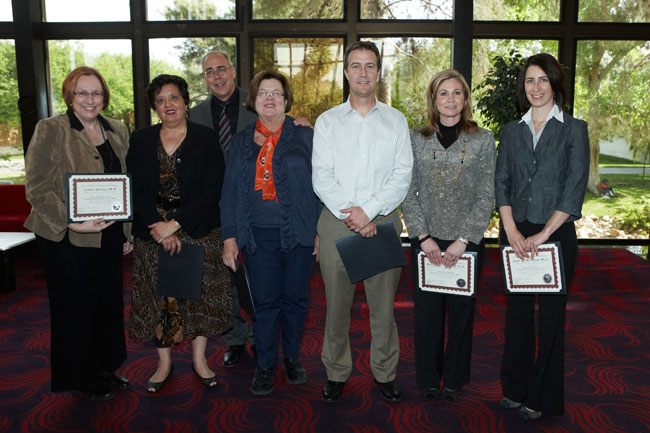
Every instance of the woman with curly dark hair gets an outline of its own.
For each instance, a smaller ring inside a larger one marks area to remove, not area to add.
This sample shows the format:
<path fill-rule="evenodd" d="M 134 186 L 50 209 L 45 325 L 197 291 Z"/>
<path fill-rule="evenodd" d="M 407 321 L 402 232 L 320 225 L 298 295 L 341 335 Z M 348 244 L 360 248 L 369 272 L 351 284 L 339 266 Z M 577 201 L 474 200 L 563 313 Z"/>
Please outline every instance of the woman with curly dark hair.
<path fill-rule="evenodd" d="M 155 342 L 159 359 L 157 370 L 147 383 L 147 392 L 158 392 L 173 370 L 170 347 L 188 337 L 192 339 L 192 368 L 205 386 L 216 387 L 217 377 L 207 364 L 205 354 L 207 338 L 228 329 L 232 323 L 229 274 L 220 259 L 222 252 L 219 201 L 224 172 L 224 159 L 215 133 L 212 129 L 187 121 L 189 98 L 187 83 L 182 77 L 162 74 L 153 79 L 147 89 L 149 103 L 159 116 L 161 123 L 135 131 L 132 136 L 127 163 L 133 182 L 135 252 L 133 294 L 130 319 L 132 337 Z M 199 245 L 204 247 L 203 275 L 199 299 L 184 299 L 180 296 L 164 296 L 157 291 L 158 281 L 159 254 L 177 254 L 190 245 Z"/>

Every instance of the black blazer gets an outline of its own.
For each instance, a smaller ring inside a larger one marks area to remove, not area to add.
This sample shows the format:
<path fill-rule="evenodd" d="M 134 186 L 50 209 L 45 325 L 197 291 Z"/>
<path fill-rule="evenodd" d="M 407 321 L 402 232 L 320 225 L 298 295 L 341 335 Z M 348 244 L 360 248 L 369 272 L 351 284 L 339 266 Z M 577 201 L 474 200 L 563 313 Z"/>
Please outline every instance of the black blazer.
<path fill-rule="evenodd" d="M 219 204 L 224 173 L 224 160 L 216 132 L 211 129 L 188 121 L 187 134 L 177 158 L 177 174 L 180 186 L 181 206 L 175 218 L 186 232 L 193 238 L 198 238 L 206 235 L 216 227 L 220 227 L 220 217 Z M 161 124 L 136 130 L 130 137 L 130 146 L 126 160 L 128 170 L 132 177 L 132 190 L 134 217 L 132 232 L 134 236 L 144 240 L 150 239 L 148 225 L 163 220 L 156 210 L 156 202 L 160 186 L 160 165 L 157 155 L 157 149 Z"/>
<path fill-rule="evenodd" d="M 526 220 L 532 223 L 545 224 L 556 210 L 565 212 L 570 215 L 566 222 L 574 221 L 580 218 L 589 174 L 590 148 L 586 121 L 575 119 L 564 111 L 562 123 L 553 117 L 549 120 L 534 150 L 532 134 L 527 124 L 519 119 L 511 122 L 504 127 L 499 144 L 495 175 L 495 184 L 496 206 L 511 206 L 514 220 L 518 222 Z"/>
<path fill-rule="evenodd" d="M 212 116 L 212 94 L 204 100 L 192 108 L 190 110 L 190 121 L 206 126 L 214 130 L 214 126 Z M 237 127 L 236 131 L 233 131 L 233 135 L 237 132 L 244 130 L 248 125 L 257 119 L 257 114 L 248 110 L 246 107 L 246 102 L 249 92 L 239 87 L 239 105 Z"/>

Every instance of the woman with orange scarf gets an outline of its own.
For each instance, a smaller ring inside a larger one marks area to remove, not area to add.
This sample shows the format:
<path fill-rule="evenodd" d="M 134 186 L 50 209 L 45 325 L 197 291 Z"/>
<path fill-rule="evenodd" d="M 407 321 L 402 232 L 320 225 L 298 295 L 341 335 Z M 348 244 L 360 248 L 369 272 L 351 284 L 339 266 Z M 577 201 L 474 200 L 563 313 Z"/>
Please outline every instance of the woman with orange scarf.
<path fill-rule="evenodd" d="M 280 338 L 288 383 L 301 384 L 307 381 L 307 374 L 299 359 L 300 344 L 308 309 L 308 294 L 310 275 L 317 249 L 316 225 L 322 208 L 320 202 L 313 192 L 311 180 L 311 161 L 313 130 L 308 127 L 294 125 L 294 119 L 287 115 L 293 102 L 293 96 L 286 76 L 273 71 L 265 71 L 257 74 L 251 83 L 246 105 L 249 110 L 258 112 L 258 120 L 233 137 L 228 157 L 221 201 L 221 219 L 224 243 L 223 263 L 234 271 L 240 249 L 249 274 L 249 280 L 256 318 L 253 328 L 256 339 L 257 366 L 250 390 L 255 395 L 269 394 L 273 387 L 273 378 Z"/>

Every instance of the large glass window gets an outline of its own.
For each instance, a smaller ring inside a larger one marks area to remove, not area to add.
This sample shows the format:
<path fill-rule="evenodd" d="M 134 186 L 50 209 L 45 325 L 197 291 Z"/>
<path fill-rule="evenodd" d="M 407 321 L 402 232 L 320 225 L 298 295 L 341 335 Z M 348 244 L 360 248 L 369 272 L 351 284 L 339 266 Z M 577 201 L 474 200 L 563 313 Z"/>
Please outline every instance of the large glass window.
<path fill-rule="evenodd" d="M 474 39 L 473 44 L 472 82 L 474 87 L 483 81 L 487 73 L 492 66 L 492 62 L 496 56 L 507 56 L 512 50 L 516 50 L 521 56 L 525 58 L 537 53 L 545 52 L 551 54 L 557 58 L 559 45 L 558 40 L 523 40 L 501 39 Z"/>
<path fill-rule="evenodd" d="M 109 1 L 101 0 L 45 0 L 44 21 L 53 22 L 93 22 L 130 21 L 130 0 L 113 0 Z"/>
<path fill-rule="evenodd" d="M 579 0 L 579 21 L 588 22 L 608 22 L 631 23 L 638 23 L 650 21 L 650 3 L 647 1 L 631 0 Z"/>
<path fill-rule="evenodd" d="M 147 0 L 147 19 L 153 21 L 195 20 L 234 20 L 236 17 L 236 9 L 235 0 Z"/>
<path fill-rule="evenodd" d="M 400 110 L 405 115 L 411 128 L 423 126 L 427 121 L 426 88 L 433 75 L 439 71 L 451 67 L 451 39 L 398 37 L 392 38 L 372 39 L 377 45 L 382 57 L 382 73 L 378 89 L 378 99 Z"/>
<path fill-rule="evenodd" d="M 10 22 L 13 21 L 13 13 L 11 0 L 0 0 L 0 21 L 6 21 Z"/>
<path fill-rule="evenodd" d="M 343 19 L 343 0 L 332 0 L 328 1 L 312 0 L 308 1 L 302 0 L 253 0 L 253 19 Z"/>
<path fill-rule="evenodd" d="M 475 0 L 473 15 L 475 20 L 502 21 L 559 21 L 560 7 L 560 0 Z"/>
<path fill-rule="evenodd" d="M 206 54 L 215 51 L 221 51 L 227 53 L 236 67 L 236 39 L 232 38 L 179 38 L 153 39 L 149 40 L 150 62 L 150 79 L 162 73 L 182 76 L 188 83 L 189 90 L 192 106 L 209 95 L 209 91 L 202 76 L 202 68 L 201 61 Z"/>
<path fill-rule="evenodd" d="M 513 53 L 518 53 L 522 58 L 526 58 L 534 54 L 543 52 L 551 54 L 557 58 L 559 45 L 558 41 L 554 40 L 521 40 L 499 39 L 474 39 L 473 44 L 472 85 L 474 90 L 472 96 L 473 103 L 476 104 L 483 95 L 486 89 L 476 90 L 484 81 L 493 64 L 495 57 L 499 56 L 506 58 L 511 57 Z M 482 127 L 489 127 L 488 123 L 478 110 L 474 110 L 474 117 Z M 516 77 L 513 77 L 512 87 L 516 86 Z"/>
<path fill-rule="evenodd" d="M 575 116 L 587 120 L 592 151 L 592 159 L 596 164 L 600 153 L 631 159 L 650 161 L 650 100 L 647 96 L 650 79 L 650 41 L 579 41 L 577 47 L 577 58 L 575 88 Z"/>
<path fill-rule="evenodd" d="M 53 40 L 48 42 L 48 49 L 50 65 L 51 103 L 53 114 L 59 114 L 65 112 L 67 108 L 62 97 L 62 82 L 69 72 L 80 66 L 88 66 L 96 68 L 102 75 L 106 81 L 110 91 L 110 105 L 102 114 L 123 121 L 131 131 L 134 128 L 133 84 L 131 50 L 131 43 L 127 40 Z"/>
<path fill-rule="evenodd" d="M 294 95 L 294 103 L 290 114 L 295 117 L 306 117 L 313 123 L 320 114 L 330 108 L 339 104 L 343 101 L 343 56 L 344 50 L 343 39 L 335 38 L 255 38 L 254 43 L 254 73 L 270 69 L 278 70 L 288 76 Z"/>
<path fill-rule="evenodd" d="M 0 180 L 10 180 L 14 182 L 24 183 L 24 163 L 20 114 L 16 103 L 19 99 L 14 40 L 0 40 L 0 75 L 1 79 L 0 84 Z"/>
<path fill-rule="evenodd" d="M 453 0 L 403 0 L 399 1 L 385 0 L 361 0 L 361 11 L 360 15 L 362 19 L 400 19 L 417 20 L 448 20 L 452 18 L 453 4 Z"/>

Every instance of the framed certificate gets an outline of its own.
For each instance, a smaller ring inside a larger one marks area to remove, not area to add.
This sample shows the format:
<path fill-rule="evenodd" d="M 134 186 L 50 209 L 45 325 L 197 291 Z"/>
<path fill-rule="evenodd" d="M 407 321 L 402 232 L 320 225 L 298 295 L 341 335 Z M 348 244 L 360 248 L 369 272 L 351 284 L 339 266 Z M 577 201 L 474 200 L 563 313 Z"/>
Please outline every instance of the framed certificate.
<path fill-rule="evenodd" d="M 506 293 L 511 294 L 566 294 L 565 280 L 561 250 L 559 242 L 543 244 L 538 247 L 538 254 L 532 259 L 519 260 L 511 246 L 502 246 L 501 251 L 506 289 Z"/>
<path fill-rule="evenodd" d="M 464 253 L 458 260 L 455 266 L 451 268 L 446 268 L 443 266 L 436 266 L 431 263 L 424 252 L 420 251 L 417 256 L 418 274 L 418 283 L 421 290 L 443 294 L 458 295 L 472 297 L 476 296 L 475 290 L 476 278 L 475 270 L 477 253 L 469 251 Z"/>
<path fill-rule="evenodd" d="M 132 220 L 131 181 L 129 174 L 67 174 L 68 223 L 79 222 L 99 218 L 103 218 L 108 221 L 114 220 L 119 221 L 127 221 Z"/>

